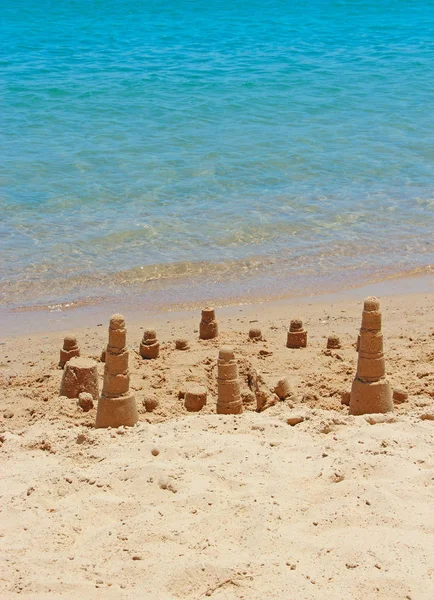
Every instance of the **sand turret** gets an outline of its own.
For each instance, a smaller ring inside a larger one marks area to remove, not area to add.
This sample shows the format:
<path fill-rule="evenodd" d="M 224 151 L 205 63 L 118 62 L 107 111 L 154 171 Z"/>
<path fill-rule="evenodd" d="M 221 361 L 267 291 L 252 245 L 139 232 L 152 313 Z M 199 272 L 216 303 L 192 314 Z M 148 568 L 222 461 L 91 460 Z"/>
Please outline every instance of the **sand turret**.
<path fill-rule="evenodd" d="M 132 426 L 139 420 L 134 396 L 129 392 L 129 371 L 128 367 L 129 353 L 126 347 L 126 334 L 125 321 L 122 315 L 117 314 L 110 317 L 109 338 L 106 353 L 103 388 L 98 404 L 95 426 L 101 428 L 107 427 Z"/>
<path fill-rule="evenodd" d="M 142 341 L 140 345 L 140 355 L 145 359 L 156 359 L 159 355 L 160 345 L 157 339 L 155 330 L 148 329 L 144 331 L 144 332 Z"/>
<path fill-rule="evenodd" d="M 218 363 L 218 372 L 217 377 L 218 389 L 217 414 L 239 414 L 243 412 L 243 406 L 240 391 L 240 384 L 238 374 L 238 366 L 235 358 L 233 349 L 230 347 L 222 347 L 219 352 Z"/>
<path fill-rule="evenodd" d="M 289 330 L 287 336 L 287 344 L 286 344 L 288 348 L 305 348 L 307 345 L 307 333 L 303 327 L 302 320 L 296 319 L 291 321 Z"/>
<path fill-rule="evenodd" d="M 59 367 L 63 368 L 68 361 L 72 358 L 80 355 L 80 351 L 78 346 L 76 337 L 72 335 L 68 335 L 64 337 L 63 347 L 60 351 Z"/>
<path fill-rule="evenodd" d="M 217 322 L 215 318 L 215 312 L 214 308 L 204 308 L 202 312 L 201 320 L 199 328 L 199 335 L 200 339 L 206 340 L 216 338 L 218 335 L 218 326 Z"/>
<path fill-rule="evenodd" d="M 349 409 L 350 414 L 357 415 L 373 413 L 385 413 L 393 410 L 393 404 L 391 388 L 389 383 L 385 376 L 385 360 L 383 350 L 383 335 L 381 331 L 381 314 L 379 300 L 374 297 L 365 298 L 360 333 L 358 354 L 357 373 L 352 385 Z"/>

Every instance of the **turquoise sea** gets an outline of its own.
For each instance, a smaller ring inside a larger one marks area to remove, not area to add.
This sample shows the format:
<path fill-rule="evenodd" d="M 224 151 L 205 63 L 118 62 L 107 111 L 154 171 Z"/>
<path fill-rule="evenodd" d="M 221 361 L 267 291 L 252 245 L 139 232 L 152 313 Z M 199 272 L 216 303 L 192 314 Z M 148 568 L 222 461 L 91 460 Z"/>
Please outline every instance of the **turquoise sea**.
<path fill-rule="evenodd" d="M 416 270 L 427 271 L 434 262 L 434 4 L 433 0 L 293 0 L 175 0 L 13 0 L 0 0 L 0 302 L 7 306 L 26 306 L 102 297 L 141 295 L 150 302 L 242 295 L 263 296 L 310 293 Z"/>

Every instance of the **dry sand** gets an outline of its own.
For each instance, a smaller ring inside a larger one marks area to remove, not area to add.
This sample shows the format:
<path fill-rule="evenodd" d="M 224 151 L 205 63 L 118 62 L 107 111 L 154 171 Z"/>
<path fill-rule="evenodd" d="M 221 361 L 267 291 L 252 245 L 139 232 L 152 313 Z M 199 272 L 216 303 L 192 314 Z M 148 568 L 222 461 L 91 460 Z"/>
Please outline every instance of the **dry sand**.
<path fill-rule="evenodd" d="M 3 339 L 0 348 L 1 515 L 0 536 L 0 598 L 53 598 L 240 599 L 434 599 L 434 295 L 414 294 L 381 298 L 387 370 L 392 386 L 408 392 L 408 399 L 397 405 L 392 415 L 350 417 L 340 398 L 350 390 L 357 360 L 355 346 L 360 325 L 363 296 L 327 303 L 279 303 L 217 309 L 219 339 L 198 340 L 200 312 L 161 314 L 151 322 L 127 319 L 131 382 L 141 417 L 136 428 L 94 430 L 96 408 L 84 413 L 74 400 L 58 397 L 62 370 L 57 367 L 65 331 Z M 216 359 L 220 345 L 232 345 L 239 360 L 244 415 L 216 415 Z M 259 413 L 246 379 L 252 368 L 261 373 L 269 389 L 288 374 L 296 395 Z M 98 360 L 107 340 L 108 315 L 102 325 L 73 330 L 82 355 Z M 208 402 L 199 414 L 187 413 L 180 394 L 190 382 L 208 387 Z M 307 349 L 286 349 L 287 327 L 291 319 L 301 318 L 308 333 Z M 155 328 L 161 345 L 158 360 L 143 360 L 138 352 L 144 328 Z M 340 337 L 342 349 L 326 351 L 327 338 L 334 333 Z M 261 328 L 264 341 L 251 341 L 247 332 L 253 327 Z M 191 350 L 175 350 L 177 338 L 187 338 Z M 98 363 L 100 379 L 105 365 Z M 145 409 L 159 403 L 152 413 Z"/>

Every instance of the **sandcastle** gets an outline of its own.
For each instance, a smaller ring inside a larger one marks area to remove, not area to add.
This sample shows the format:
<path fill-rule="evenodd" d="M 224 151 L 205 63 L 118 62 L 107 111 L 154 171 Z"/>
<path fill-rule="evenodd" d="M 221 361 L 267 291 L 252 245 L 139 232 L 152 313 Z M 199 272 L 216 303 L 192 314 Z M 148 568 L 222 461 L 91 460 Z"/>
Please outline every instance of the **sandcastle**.
<path fill-rule="evenodd" d="M 65 364 L 73 357 L 80 356 L 80 351 L 78 346 L 76 337 L 72 335 L 68 335 L 64 337 L 63 347 L 60 351 L 59 367 L 64 368 Z"/>
<path fill-rule="evenodd" d="M 359 340 L 357 372 L 352 385 L 349 407 L 350 414 L 359 415 L 373 413 L 385 413 L 393 410 L 393 403 L 391 387 L 385 376 L 385 362 L 383 350 L 383 335 L 381 331 L 381 314 L 379 300 L 374 297 L 365 298 Z"/>
<path fill-rule="evenodd" d="M 215 310 L 212 308 L 206 308 L 202 310 L 201 320 L 199 328 L 199 338 L 203 340 L 207 340 L 215 338 L 218 336 L 218 326 L 217 322 L 215 318 Z"/>
<path fill-rule="evenodd" d="M 90 393 L 94 401 L 98 400 L 99 391 L 98 386 L 98 380 L 97 363 L 93 359 L 76 356 L 67 361 L 65 366 L 61 382 L 60 395 L 70 398 L 79 398 L 80 393 L 85 392 Z"/>
<path fill-rule="evenodd" d="M 104 372 L 103 390 L 98 403 L 95 427 L 100 428 L 126 426 L 133 426 L 139 419 L 134 396 L 129 393 L 129 372 L 128 365 L 129 353 L 126 347 L 126 334 L 125 321 L 122 315 L 116 314 L 110 318 L 109 335 Z"/>
<path fill-rule="evenodd" d="M 218 372 L 217 377 L 218 389 L 217 414 L 239 414 L 243 412 L 243 406 L 240 391 L 240 384 L 238 374 L 238 366 L 234 356 L 234 350 L 230 347 L 222 347 L 219 352 L 218 363 Z"/>
<path fill-rule="evenodd" d="M 290 321 L 290 328 L 287 334 L 287 344 L 286 344 L 288 348 L 305 348 L 307 345 L 307 332 L 304 330 L 302 321 L 298 319 Z"/>
<path fill-rule="evenodd" d="M 140 345 L 140 355 L 145 359 L 156 359 L 159 355 L 160 345 L 157 339 L 155 330 L 148 329 L 144 331 L 143 337 L 142 341 Z"/>

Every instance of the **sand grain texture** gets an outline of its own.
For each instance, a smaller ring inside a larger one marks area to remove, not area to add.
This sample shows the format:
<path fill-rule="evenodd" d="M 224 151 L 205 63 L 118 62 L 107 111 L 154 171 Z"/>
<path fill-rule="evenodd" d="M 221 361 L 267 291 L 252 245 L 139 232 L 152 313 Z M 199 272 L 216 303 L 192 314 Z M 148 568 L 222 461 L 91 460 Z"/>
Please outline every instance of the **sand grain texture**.
<path fill-rule="evenodd" d="M 282 304 L 219 310 L 219 339 L 194 340 L 188 353 L 176 351 L 174 341 L 181 336 L 192 339 L 198 314 L 164 315 L 158 327 L 161 349 L 158 361 L 144 361 L 138 353 L 130 353 L 131 388 L 140 407 L 146 398 L 158 400 L 152 413 L 142 407 L 135 428 L 93 429 L 96 407 L 84 412 L 75 400 L 57 396 L 63 371 L 57 367 L 62 334 L 47 334 L 38 357 L 28 360 L 25 351 L 30 337 L 8 339 L 1 347 L 0 441 L 1 445 L 0 518 L 0 598 L 112 598 L 260 600 L 264 598 L 430 600 L 434 597 L 434 454 L 434 329 L 426 315 L 434 314 L 432 297 L 417 295 L 381 299 L 390 384 L 401 392 L 393 414 L 350 416 L 341 399 L 349 392 L 357 363 L 356 342 L 360 319 L 360 301 L 297 306 L 297 311 Z M 218 349 L 226 344 L 232 346 L 237 356 L 243 415 L 216 415 Z M 259 413 L 247 379 L 252 370 L 261 374 L 261 383 L 271 394 L 280 378 L 289 376 L 294 393 Z M 285 347 L 286 323 L 296 311 L 309 331 L 309 346 L 301 351 Z M 106 332 L 97 326 L 78 331 L 81 354 L 98 360 Z M 208 403 L 196 415 L 185 410 L 183 392 L 190 386 L 204 386 L 208 391 Z M 144 331 L 129 319 L 130 347 L 138 348 Z M 342 348 L 331 353 L 324 348 L 331 330 L 341 337 Z M 258 321 L 266 341 L 248 342 L 251 321 Z M 105 364 L 98 363 L 100 386 Z"/>

